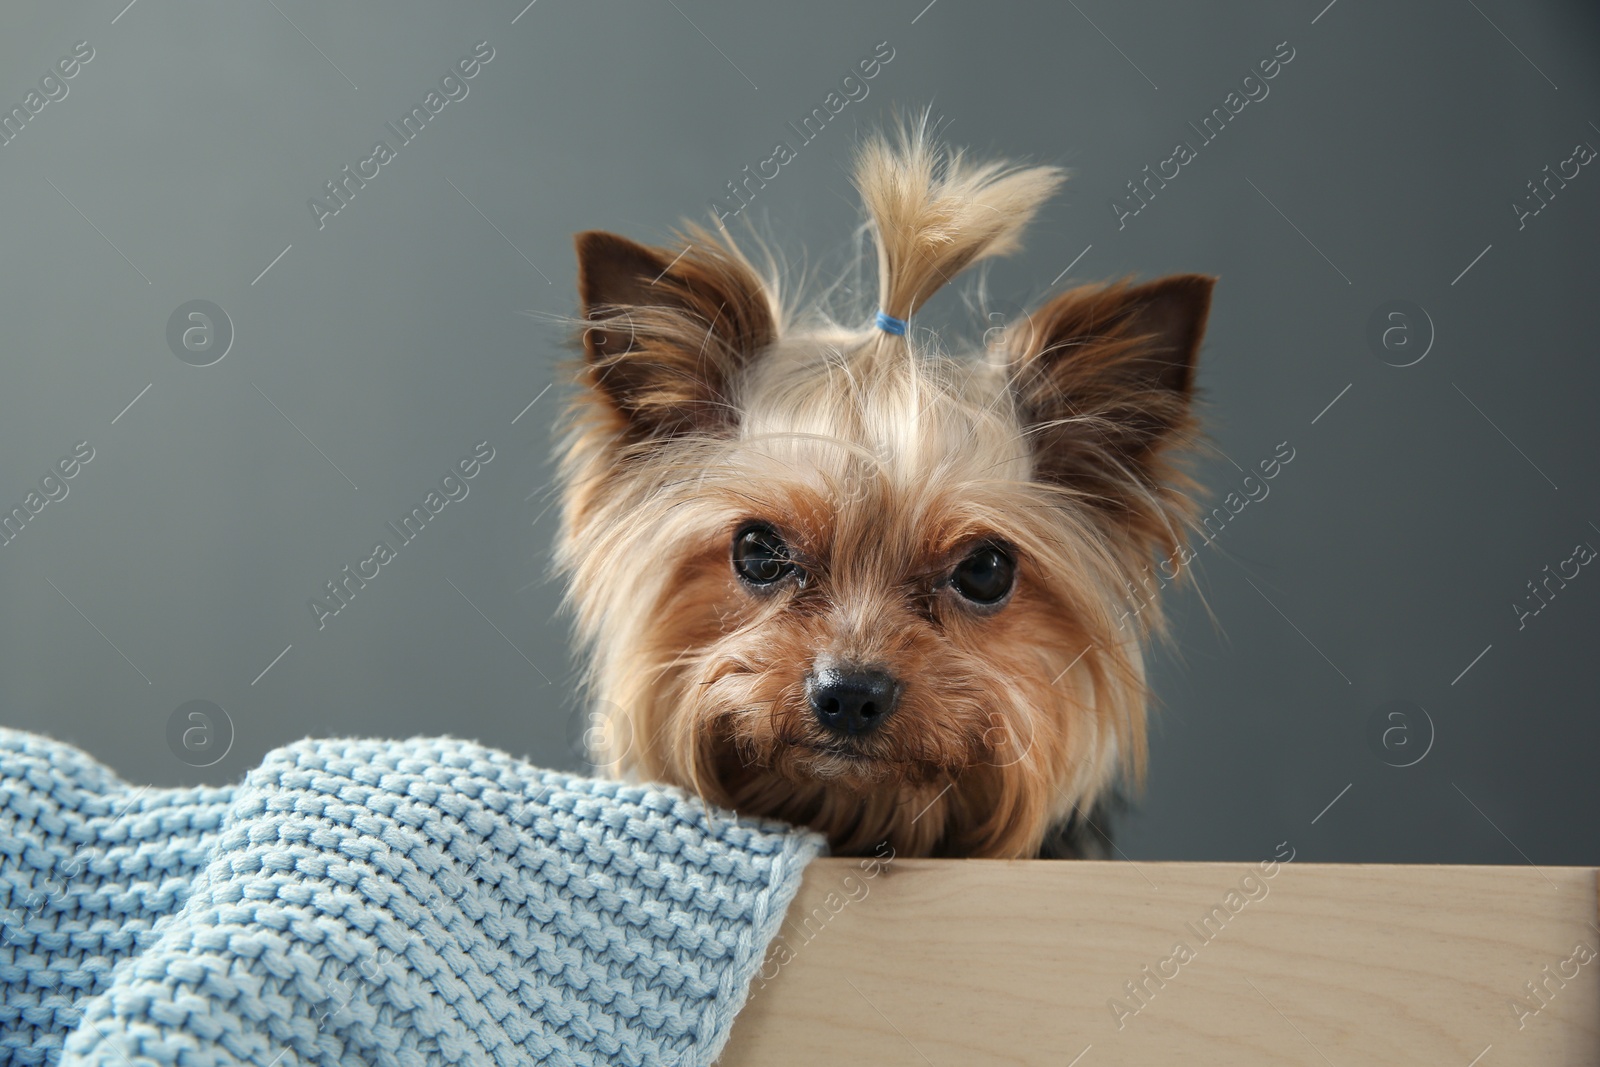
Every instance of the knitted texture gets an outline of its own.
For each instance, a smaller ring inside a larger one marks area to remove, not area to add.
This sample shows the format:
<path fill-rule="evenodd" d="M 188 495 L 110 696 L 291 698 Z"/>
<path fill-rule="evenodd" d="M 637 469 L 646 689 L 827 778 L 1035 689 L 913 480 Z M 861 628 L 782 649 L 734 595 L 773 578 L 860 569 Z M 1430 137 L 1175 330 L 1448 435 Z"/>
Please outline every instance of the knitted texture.
<path fill-rule="evenodd" d="M 555 1064 L 695 1065 L 714 1062 L 808 861 L 823 847 L 819 836 L 713 809 L 677 790 L 576 777 L 533 767 L 499 752 L 456 740 L 306 741 L 275 750 L 238 787 L 177 789 L 132 788 L 81 751 L 31 734 L 0 731 L 0 1065 L 318 1065 Z"/>

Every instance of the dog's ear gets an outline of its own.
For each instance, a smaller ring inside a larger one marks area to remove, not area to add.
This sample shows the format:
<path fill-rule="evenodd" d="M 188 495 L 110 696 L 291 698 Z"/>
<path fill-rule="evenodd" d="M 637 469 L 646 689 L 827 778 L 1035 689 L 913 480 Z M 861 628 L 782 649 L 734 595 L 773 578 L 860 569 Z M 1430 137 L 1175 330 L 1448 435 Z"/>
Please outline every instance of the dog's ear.
<path fill-rule="evenodd" d="M 1196 358 L 1207 320 L 1215 278 L 1190 274 L 1170 276 L 1137 286 L 1122 283 L 1080 287 L 1061 294 L 1006 330 L 1003 356 L 1009 367 L 1013 392 L 1032 447 L 1038 478 L 1080 489 L 1114 506 L 1124 501 L 1129 487 L 1141 494 L 1172 474 L 1160 457 L 1169 446 L 1185 444 L 1196 430 L 1191 408 Z"/>
<path fill-rule="evenodd" d="M 730 392 L 748 362 L 776 339 L 775 312 L 765 287 L 747 261 L 704 232 L 693 233 L 694 243 L 679 254 L 648 247 L 614 234 L 590 231 L 576 235 L 579 292 L 585 325 L 582 336 L 587 384 L 620 416 L 631 435 L 642 437 L 725 430 L 735 422 Z"/>

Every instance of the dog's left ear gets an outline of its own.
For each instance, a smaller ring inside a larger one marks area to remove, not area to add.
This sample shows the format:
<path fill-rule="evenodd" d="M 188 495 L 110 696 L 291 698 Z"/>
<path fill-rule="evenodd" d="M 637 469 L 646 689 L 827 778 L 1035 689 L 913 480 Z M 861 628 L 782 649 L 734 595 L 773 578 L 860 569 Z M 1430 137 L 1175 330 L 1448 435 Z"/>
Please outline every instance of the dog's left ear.
<path fill-rule="evenodd" d="M 1008 362 L 1013 392 L 1032 447 L 1039 478 L 1072 486 L 1115 504 L 1130 475 L 1153 487 L 1168 473 L 1160 458 L 1164 448 L 1185 442 L 1196 428 L 1191 409 L 1195 364 L 1209 310 L 1215 278 L 1187 273 L 1135 286 L 1123 283 L 1070 289 L 1007 329 L 1002 357 Z"/>
<path fill-rule="evenodd" d="M 764 286 L 748 263 L 705 232 L 692 233 L 695 242 L 679 254 L 648 247 L 614 234 L 592 231 L 576 235 L 579 293 L 586 325 L 582 336 L 588 384 L 619 416 L 634 437 L 666 436 L 686 432 L 717 432 L 731 425 L 734 414 L 731 392 L 749 361 L 776 339 L 775 312 Z"/>

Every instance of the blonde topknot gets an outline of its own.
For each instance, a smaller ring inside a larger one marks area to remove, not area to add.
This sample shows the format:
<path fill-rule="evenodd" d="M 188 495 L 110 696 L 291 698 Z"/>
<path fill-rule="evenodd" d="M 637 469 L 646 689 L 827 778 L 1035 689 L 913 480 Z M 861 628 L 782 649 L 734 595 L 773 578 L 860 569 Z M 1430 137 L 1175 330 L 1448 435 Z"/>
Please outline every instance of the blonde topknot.
<path fill-rule="evenodd" d="M 880 311 L 904 321 L 941 287 L 967 267 L 986 258 L 1009 254 L 1020 248 L 1020 237 L 1042 203 L 1065 181 L 1066 172 L 1054 166 L 1026 166 L 1004 161 L 970 162 L 960 150 L 939 143 L 932 137 L 926 112 L 918 121 L 901 126 L 894 138 L 881 134 L 870 137 L 859 151 L 853 178 L 872 220 L 876 236 Z"/>

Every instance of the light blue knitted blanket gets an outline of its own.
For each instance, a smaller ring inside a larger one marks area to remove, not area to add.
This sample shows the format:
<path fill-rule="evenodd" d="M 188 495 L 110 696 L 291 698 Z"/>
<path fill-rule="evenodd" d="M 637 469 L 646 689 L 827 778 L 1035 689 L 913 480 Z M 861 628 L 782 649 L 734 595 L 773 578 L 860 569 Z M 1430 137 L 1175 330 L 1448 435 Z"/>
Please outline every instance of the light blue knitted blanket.
<path fill-rule="evenodd" d="M 674 790 L 587 779 L 535 768 L 502 753 L 456 740 L 306 741 L 275 750 L 236 787 L 172 789 L 132 788 L 76 747 L 0 728 L 0 1065 L 331 1065 L 711 1064 L 820 839 L 775 823 L 736 818 Z"/>

